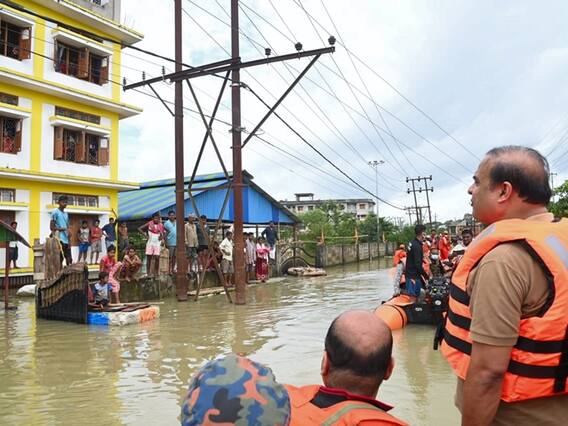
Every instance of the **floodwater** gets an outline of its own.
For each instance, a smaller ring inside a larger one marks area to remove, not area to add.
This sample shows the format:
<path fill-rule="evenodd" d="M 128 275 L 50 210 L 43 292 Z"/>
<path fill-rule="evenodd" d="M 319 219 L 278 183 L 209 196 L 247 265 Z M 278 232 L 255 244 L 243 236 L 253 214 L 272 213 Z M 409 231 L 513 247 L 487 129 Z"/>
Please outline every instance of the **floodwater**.
<path fill-rule="evenodd" d="M 232 352 L 247 353 L 254 359 L 269 365 L 280 382 L 296 384 L 320 383 L 319 368 L 325 333 L 332 319 L 346 309 L 371 309 L 391 294 L 389 272 L 377 269 L 377 264 L 364 263 L 330 271 L 327 277 L 304 279 L 286 279 L 249 289 L 247 306 L 230 306 L 223 295 L 204 298 L 198 302 L 179 303 L 170 299 L 160 306 L 162 318 L 151 323 L 112 329 L 35 319 L 33 299 L 19 299 L 17 312 L 0 313 L 0 425 L 33 424 L 106 425 L 133 424 L 171 425 L 178 423 L 180 404 L 192 374 L 203 362 L 217 355 Z M 433 327 L 410 326 L 395 333 L 395 370 L 393 376 L 380 387 L 379 399 L 397 406 L 391 413 L 414 425 L 458 425 L 458 413 L 453 404 L 455 378 L 439 353 L 432 350 Z"/>

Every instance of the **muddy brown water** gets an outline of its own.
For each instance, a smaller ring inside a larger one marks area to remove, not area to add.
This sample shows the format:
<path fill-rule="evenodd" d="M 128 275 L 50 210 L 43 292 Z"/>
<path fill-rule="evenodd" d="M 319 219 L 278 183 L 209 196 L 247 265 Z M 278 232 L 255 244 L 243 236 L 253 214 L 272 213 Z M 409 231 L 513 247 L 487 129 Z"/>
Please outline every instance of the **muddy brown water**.
<path fill-rule="evenodd" d="M 279 382 L 299 385 L 320 382 L 319 369 L 325 333 L 330 322 L 337 314 L 348 309 L 371 309 L 392 293 L 388 270 L 377 270 L 377 264 L 366 263 L 330 270 L 327 277 L 300 279 L 287 278 L 249 289 L 247 306 L 227 305 L 224 295 L 204 298 L 197 302 L 179 303 L 170 299 L 160 306 L 162 318 L 151 323 L 117 328 L 79 325 L 35 319 L 33 299 L 18 299 L 18 311 L 0 314 L 0 425 L 30 424 L 101 425 L 139 424 L 170 425 L 179 424 L 180 405 L 193 372 L 206 361 L 219 354 L 241 352 L 271 366 Z M 453 404 L 455 379 L 440 353 L 431 350 L 433 327 L 411 326 L 394 334 L 396 364 L 393 376 L 380 389 L 379 398 L 396 406 L 392 413 L 414 425 L 450 425 L 459 423 L 458 413 Z"/>

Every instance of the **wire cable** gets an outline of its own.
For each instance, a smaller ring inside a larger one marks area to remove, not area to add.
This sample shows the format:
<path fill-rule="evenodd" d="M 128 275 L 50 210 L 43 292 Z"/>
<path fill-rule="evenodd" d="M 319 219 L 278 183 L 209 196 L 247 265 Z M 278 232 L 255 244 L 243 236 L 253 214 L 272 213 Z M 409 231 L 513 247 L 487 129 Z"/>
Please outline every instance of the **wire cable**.
<path fill-rule="evenodd" d="M 352 54 L 355 59 L 356 59 L 365 67 L 380 79 L 411 106 L 419 112 L 447 136 L 475 158 L 481 161 L 481 158 L 471 151 L 446 130 L 435 120 L 415 103 L 411 100 L 372 67 L 363 61 L 356 53 L 352 51 L 339 39 L 339 44 Z M 312 16 L 312 18 L 325 32 L 331 33 L 320 23 Z M 297 5 L 299 0 L 293 0 Z"/>

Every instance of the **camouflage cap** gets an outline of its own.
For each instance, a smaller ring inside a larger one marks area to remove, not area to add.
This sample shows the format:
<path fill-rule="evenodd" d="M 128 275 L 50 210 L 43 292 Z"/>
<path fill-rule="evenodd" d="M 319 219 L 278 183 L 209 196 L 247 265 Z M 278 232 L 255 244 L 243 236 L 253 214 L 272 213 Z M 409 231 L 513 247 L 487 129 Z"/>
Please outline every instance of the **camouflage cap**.
<path fill-rule="evenodd" d="M 181 419 L 181 424 L 185 426 L 202 425 L 232 424 L 237 425 L 277 425 L 284 426 L 288 425 L 290 416 L 290 402 L 288 394 L 284 386 L 276 382 L 275 377 L 270 368 L 244 357 L 232 354 L 209 362 L 196 373 L 189 386 L 189 391 L 182 408 Z"/>

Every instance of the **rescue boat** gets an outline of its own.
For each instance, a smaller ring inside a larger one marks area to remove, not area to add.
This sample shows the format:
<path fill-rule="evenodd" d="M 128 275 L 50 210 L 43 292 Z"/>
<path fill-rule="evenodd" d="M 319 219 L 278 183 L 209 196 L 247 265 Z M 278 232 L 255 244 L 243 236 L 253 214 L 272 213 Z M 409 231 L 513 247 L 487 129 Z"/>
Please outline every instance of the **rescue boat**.
<path fill-rule="evenodd" d="M 445 277 L 432 277 L 425 286 L 420 297 L 418 298 L 404 294 L 395 295 L 387 301 L 383 301 L 374 311 L 375 315 L 384 320 L 393 331 L 404 327 L 408 324 L 416 324 L 437 325 L 441 322 L 448 307 L 449 291 L 449 278 Z"/>

